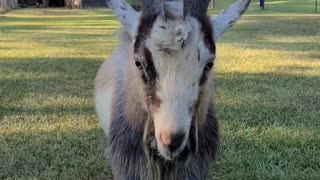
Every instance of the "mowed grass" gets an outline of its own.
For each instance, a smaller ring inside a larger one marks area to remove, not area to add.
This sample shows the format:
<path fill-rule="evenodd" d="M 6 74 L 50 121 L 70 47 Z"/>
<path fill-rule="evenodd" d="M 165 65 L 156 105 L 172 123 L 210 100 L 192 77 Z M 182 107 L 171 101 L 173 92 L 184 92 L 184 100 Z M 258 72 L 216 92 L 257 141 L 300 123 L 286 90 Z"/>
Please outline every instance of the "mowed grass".
<path fill-rule="evenodd" d="M 103 133 L 99 126 L 94 110 L 93 98 L 93 82 L 97 71 L 103 60 L 107 58 L 117 43 L 120 25 L 110 11 L 105 9 L 94 9 L 74 11 L 59 9 L 20 9 L 0 17 L 0 179 L 112 179 L 111 170 L 103 156 Z M 290 1 L 268 1 L 266 10 L 260 11 L 256 3 L 252 4 L 250 10 L 237 26 L 227 33 L 218 44 L 216 68 L 216 102 L 221 128 L 221 145 L 218 160 L 213 164 L 209 179 L 320 179 L 320 15 L 313 14 L 313 1 L 288 0 Z M 210 12 L 215 14 L 230 4 L 230 0 L 217 2 L 218 9 Z"/>

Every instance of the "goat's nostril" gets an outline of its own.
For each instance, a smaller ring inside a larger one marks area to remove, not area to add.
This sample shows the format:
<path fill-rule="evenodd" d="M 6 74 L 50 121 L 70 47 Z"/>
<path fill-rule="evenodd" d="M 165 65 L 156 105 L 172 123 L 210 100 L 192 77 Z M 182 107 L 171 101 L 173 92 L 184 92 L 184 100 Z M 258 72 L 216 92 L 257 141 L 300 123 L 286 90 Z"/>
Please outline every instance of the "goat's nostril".
<path fill-rule="evenodd" d="M 176 150 L 182 145 L 185 135 L 184 133 L 170 134 L 162 133 L 160 134 L 160 138 L 162 142 L 162 143 L 168 150 L 172 152 Z"/>
<path fill-rule="evenodd" d="M 168 146 L 171 142 L 171 137 L 169 133 L 165 133 L 163 132 L 161 133 L 160 134 L 160 138 L 163 145 Z"/>

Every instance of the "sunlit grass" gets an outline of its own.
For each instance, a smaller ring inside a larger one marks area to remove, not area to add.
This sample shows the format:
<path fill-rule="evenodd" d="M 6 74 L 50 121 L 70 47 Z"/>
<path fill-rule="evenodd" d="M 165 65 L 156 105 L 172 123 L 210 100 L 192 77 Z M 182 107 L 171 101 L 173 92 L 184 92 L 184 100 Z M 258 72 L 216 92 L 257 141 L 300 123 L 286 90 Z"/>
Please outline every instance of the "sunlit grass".
<path fill-rule="evenodd" d="M 93 107 L 93 81 L 100 64 L 108 57 L 118 41 L 120 23 L 115 20 L 110 10 L 100 9 L 79 10 L 51 9 L 21 9 L 11 12 L 0 18 L 0 173 L 0 179 L 111 179 L 111 171 L 103 157 L 103 133 L 99 126 Z M 252 5 L 250 10 L 238 25 L 224 36 L 218 47 L 216 67 L 216 95 L 217 111 L 220 119 L 222 139 L 218 160 L 213 164 L 211 173 L 213 179 L 320 179 L 320 93 L 319 89 L 320 79 L 320 16 L 313 14 L 313 1 L 288 0 L 290 1 L 268 1 L 266 10 L 260 11 L 257 4 Z M 217 1 L 217 9 L 209 13 L 221 12 L 232 0 L 227 1 Z"/>

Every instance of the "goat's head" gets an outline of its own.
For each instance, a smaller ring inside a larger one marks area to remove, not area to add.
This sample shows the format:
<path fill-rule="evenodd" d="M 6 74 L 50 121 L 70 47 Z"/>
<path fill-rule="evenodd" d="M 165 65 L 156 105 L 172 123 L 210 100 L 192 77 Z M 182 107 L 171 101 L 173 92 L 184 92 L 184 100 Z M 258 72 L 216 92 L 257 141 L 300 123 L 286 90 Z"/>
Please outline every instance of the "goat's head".
<path fill-rule="evenodd" d="M 155 137 L 155 146 L 158 150 L 161 156 L 167 160 L 171 160 L 175 159 L 186 152 L 193 152 L 197 150 L 198 135 L 197 131 L 206 116 L 210 95 L 210 86 L 212 75 L 211 69 L 212 69 L 216 55 L 215 43 L 223 33 L 235 23 L 246 10 L 251 0 L 240 0 L 220 15 L 212 19 L 207 16 L 207 10 L 210 0 L 143 0 L 141 14 L 138 13 L 126 3 L 122 0 L 109 0 L 108 3 L 134 40 L 134 60 L 142 82 L 145 96 L 144 101 L 149 118 L 148 119 L 145 132 L 145 142 L 150 146 L 150 136 Z"/>

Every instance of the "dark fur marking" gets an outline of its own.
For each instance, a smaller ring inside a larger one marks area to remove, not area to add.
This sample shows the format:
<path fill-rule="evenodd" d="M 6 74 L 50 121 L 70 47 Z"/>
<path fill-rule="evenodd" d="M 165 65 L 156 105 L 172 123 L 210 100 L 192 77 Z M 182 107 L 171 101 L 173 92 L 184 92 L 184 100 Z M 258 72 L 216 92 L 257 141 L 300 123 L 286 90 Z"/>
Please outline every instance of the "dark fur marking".
<path fill-rule="evenodd" d="M 156 83 L 158 78 L 158 74 L 154 66 L 153 59 L 152 55 L 149 49 L 145 48 L 144 49 L 144 55 L 145 59 L 144 64 L 145 85 L 146 91 L 146 95 L 148 106 L 151 107 L 152 105 L 152 109 L 155 110 L 160 107 L 161 101 L 156 95 L 157 87 Z"/>
<path fill-rule="evenodd" d="M 200 61 L 200 57 L 201 57 L 200 53 L 200 49 L 198 48 L 197 47 L 198 59 L 198 63 Z"/>
<path fill-rule="evenodd" d="M 203 70 L 203 72 L 200 78 L 199 82 L 199 86 L 200 86 L 204 85 L 208 78 L 208 75 L 209 71 L 207 70 Z"/>
<path fill-rule="evenodd" d="M 232 27 L 236 22 L 236 20 L 233 20 L 229 22 L 228 25 L 230 27 Z"/>
<path fill-rule="evenodd" d="M 250 0 L 247 2 L 246 3 L 243 10 L 239 13 L 240 16 L 244 14 L 244 11 L 245 13 L 248 8 L 251 2 L 251 0 Z"/>
<path fill-rule="evenodd" d="M 181 48 L 184 49 L 186 42 L 185 44 L 185 40 L 184 39 L 181 45 Z"/>
<path fill-rule="evenodd" d="M 151 32 L 151 30 L 158 16 L 158 14 L 152 14 L 154 15 L 146 16 L 142 16 L 140 22 L 141 22 L 138 28 L 138 30 L 135 43 L 134 44 L 134 52 L 137 53 L 142 45 L 143 45 L 145 39 L 146 40 L 148 38 Z"/>
<path fill-rule="evenodd" d="M 197 130 L 195 129 L 198 129 L 194 126 L 196 126 L 196 121 L 194 117 L 193 120 L 192 125 L 191 125 L 189 134 L 190 136 L 190 148 L 192 153 L 196 153 L 197 149 L 198 151 L 198 146 L 197 142 L 198 142 L 197 134 Z"/>
<path fill-rule="evenodd" d="M 209 3 L 210 3 L 210 0 L 201 0 L 201 2 L 200 4 L 198 0 L 184 0 L 184 16 L 190 15 L 193 16 L 197 16 L 202 17 L 206 16 Z"/>
<path fill-rule="evenodd" d="M 160 28 L 165 29 L 167 28 L 164 26 L 159 25 Z"/>
<path fill-rule="evenodd" d="M 127 6 L 125 2 L 123 0 L 122 2 L 122 7 L 126 7 Z"/>
<path fill-rule="evenodd" d="M 197 18 L 201 25 L 201 30 L 203 34 L 203 39 L 206 46 L 209 49 L 210 53 L 215 54 L 216 52 L 216 48 L 215 43 L 213 39 L 213 32 L 212 25 L 208 16 L 207 16 L 200 18 L 201 17 L 197 17 Z"/>
<path fill-rule="evenodd" d="M 191 32 L 188 32 L 188 34 L 187 39 L 181 38 L 182 42 L 181 47 L 183 50 L 184 48 L 188 42 L 190 38 L 191 34 Z M 179 42 L 181 42 L 180 40 Z"/>
<path fill-rule="evenodd" d="M 141 22 L 138 28 L 138 31 L 134 45 L 134 55 L 136 59 L 138 58 L 141 62 L 143 66 L 143 72 L 141 76 L 143 81 L 145 85 L 146 93 L 146 99 L 149 107 L 153 109 L 154 110 L 160 106 L 161 101 L 156 95 L 156 82 L 158 78 L 158 75 L 154 66 L 153 62 L 153 58 L 151 53 L 150 50 L 145 47 L 144 41 L 150 36 L 151 30 L 158 16 L 158 14 L 153 14 L 151 15 L 145 16 L 143 15 L 140 21 Z"/>
<path fill-rule="evenodd" d="M 242 10 L 239 14 L 240 16 L 244 14 L 246 11 L 246 9 Z"/>
<path fill-rule="evenodd" d="M 124 3 L 123 6 L 119 7 L 123 10 L 126 11 L 127 9 L 126 5 Z"/>
<path fill-rule="evenodd" d="M 161 43 L 157 44 L 154 44 L 161 49 L 165 48 L 166 47 L 162 44 Z"/>
<path fill-rule="evenodd" d="M 182 29 L 179 29 L 176 34 L 176 36 L 180 36 L 182 33 Z"/>
<path fill-rule="evenodd" d="M 159 50 L 164 52 L 168 54 L 171 54 L 171 50 L 168 48 L 161 48 L 163 49 L 159 49 Z"/>
<path fill-rule="evenodd" d="M 144 62 L 145 72 L 148 76 L 149 79 L 147 80 L 156 80 L 158 77 L 158 75 L 154 66 L 153 59 L 152 55 L 149 49 L 148 48 L 144 48 L 144 54 L 145 60 Z"/>

